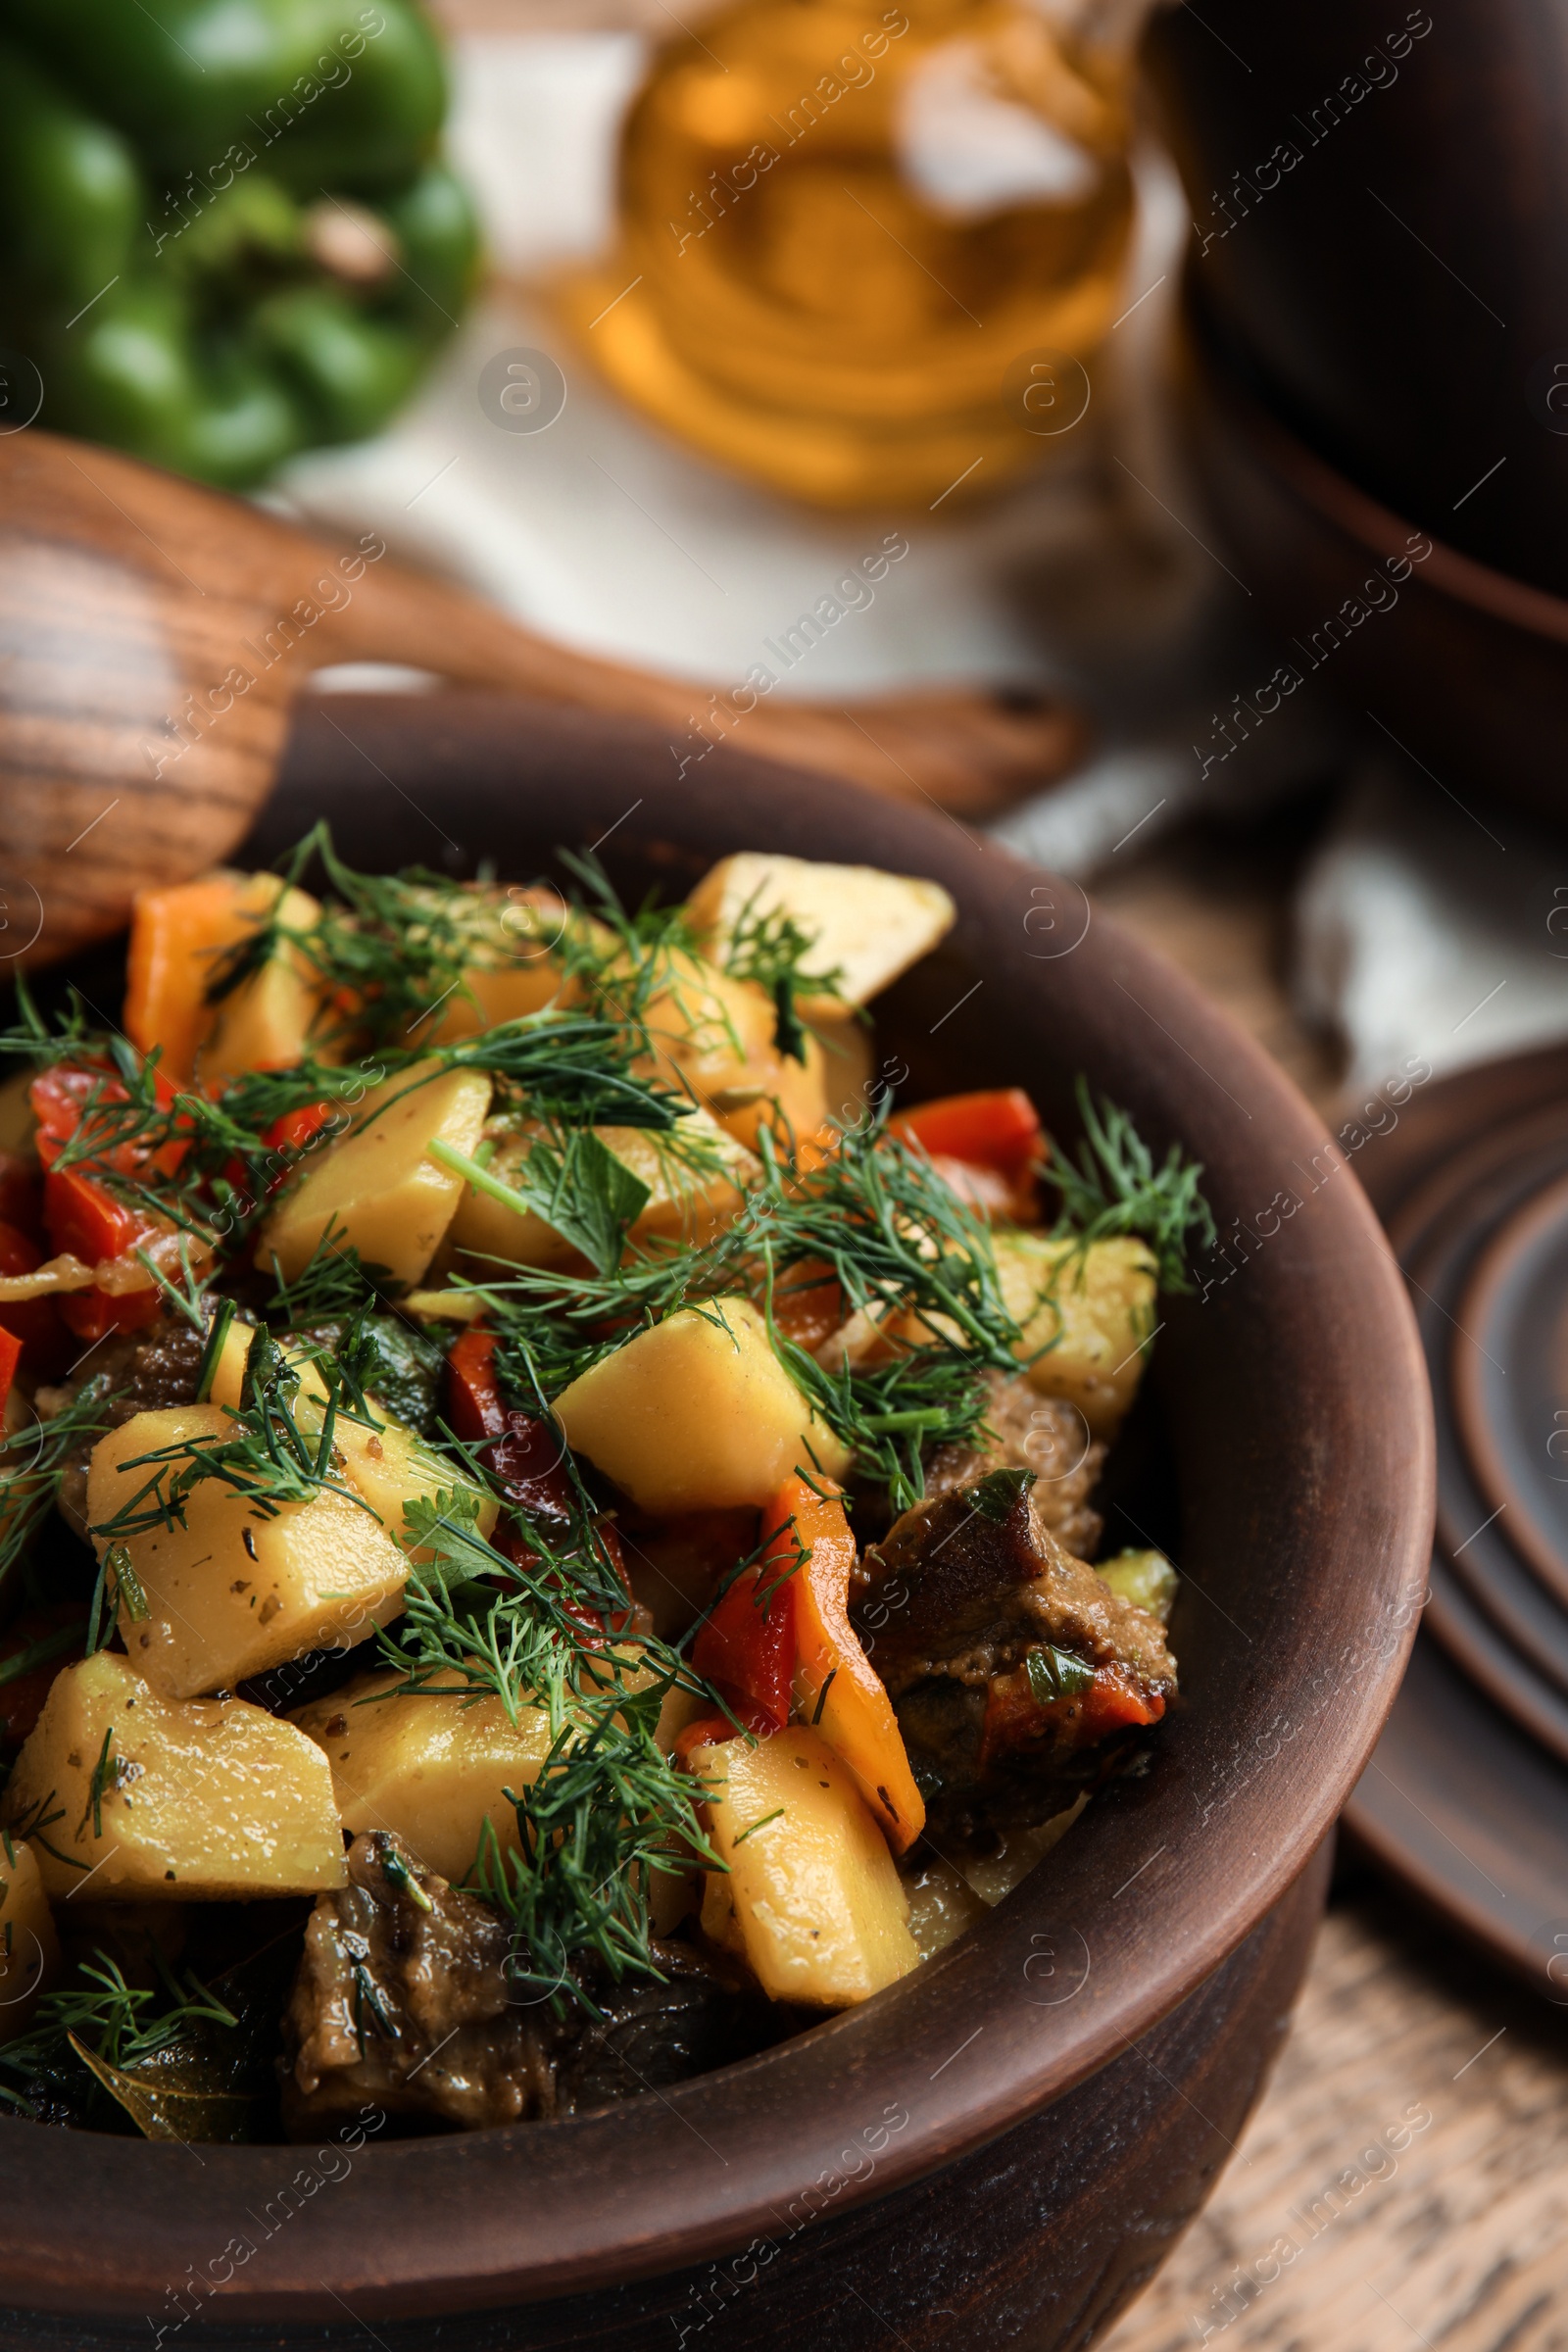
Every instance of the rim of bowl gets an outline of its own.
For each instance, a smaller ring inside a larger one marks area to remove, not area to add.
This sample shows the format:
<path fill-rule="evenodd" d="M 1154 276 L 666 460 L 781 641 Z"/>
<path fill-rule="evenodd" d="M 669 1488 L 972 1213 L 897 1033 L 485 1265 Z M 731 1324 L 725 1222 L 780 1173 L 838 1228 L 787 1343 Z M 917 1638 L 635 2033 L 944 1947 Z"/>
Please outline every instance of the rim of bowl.
<path fill-rule="evenodd" d="M 673 2271 L 796 2227 L 814 2196 L 841 2213 L 942 2168 L 1090 2077 L 1190 1994 L 1270 1910 L 1326 1837 L 1378 1738 L 1413 1638 L 1429 1553 L 1435 1461 L 1423 1365 L 1402 1283 L 1344 1151 L 1339 1165 L 1247 1273 L 1254 1321 L 1300 1375 L 1307 1418 L 1279 1436 L 1279 1544 L 1320 1560 L 1322 1631 L 1342 1647 L 1312 1678 L 1313 1641 L 1298 1630 L 1288 1660 L 1238 1653 L 1251 1752 L 1226 1752 L 1220 1725 L 1178 1716 L 1149 1777 L 1098 1798 L 1089 1826 L 956 1945 L 882 1995 L 757 2057 L 598 2114 L 466 2134 L 365 2145 L 325 2196 L 295 2189 L 287 2228 L 237 2265 L 227 2251 L 311 2164 L 311 2147 L 191 2147 L 0 2124 L 11 2225 L 0 2238 L 0 2301 L 22 2308 L 160 2315 L 191 2264 L 230 2262 L 202 2317 L 216 2323 L 398 2316 L 533 2301 Z M 702 862 L 748 845 L 931 875 L 958 900 L 956 953 L 985 964 L 998 1001 L 1066 1013 L 1071 1059 L 1153 1132 L 1179 1132 L 1209 1168 L 1221 1211 L 1261 1225 L 1260 1203 L 1325 1151 L 1324 1125 L 1267 1056 L 1170 964 L 1104 918 L 1089 919 L 1086 896 L 943 818 L 725 748 L 676 784 L 662 734 L 637 723 L 468 694 L 331 698 L 343 722 L 388 719 L 382 757 L 456 760 L 441 808 L 449 824 L 482 740 L 512 741 L 509 799 L 536 795 L 514 837 L 547 855 L 569 783 L 574 835 L 616 815 L 664 861 L 683 838 Z M 1087 930 L 1076 952 L 1042 956 L 1040 910 L 1083 907 Z M 638 823 L 624 809 L 640 783 L 648 805 Z M 881 2132 L 871 2165 L 843 2170 Z"/>
<path fill-rule="evenodd" d="M 1386 506 L 1336 467 L 1279 416 L 1227 355 L 1228 341 L 1191 286 L 1185 304 L 1186 323 L 1209 392 L 1263 451 L 1268 463 L 1298 499 L 1378 559 L 1417 531 L 1432 543 L 1432 554 L 1421 563 L 1421 582 L 1510 625 L 1558 644 L 1568 644 L 1568 601 L 1525 583 L 1458 551 Z"/>

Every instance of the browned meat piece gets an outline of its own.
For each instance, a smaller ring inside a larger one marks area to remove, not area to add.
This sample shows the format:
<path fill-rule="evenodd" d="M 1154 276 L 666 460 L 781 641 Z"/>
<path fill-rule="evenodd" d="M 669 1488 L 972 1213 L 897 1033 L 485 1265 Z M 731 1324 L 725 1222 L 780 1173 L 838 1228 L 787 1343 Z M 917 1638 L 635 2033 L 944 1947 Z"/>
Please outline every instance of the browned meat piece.
<path fill-rule="evenodd" d="M 1034 1503 L 1040 1521 L 1068 1552 L 1087 1559 L 1099 1544 L 1103 1521 L 1088 1504 L 1107 1453 L 1105 1444 L 1091 1439 L 1082 1415 L 1066 1400 L 1041 1396 L 1024 1378 L 992 1373 L 985 1418 L 993 1437 L 979 1447 L 949 1446 L 938 1448 L 924 1465 L 927 1499 L 971 1484 L 995 1468 L 1018 1468 L 1035 1472 Z"/>
<path fill-rule="evenodd" d="M 370 2102 L 430 2125 L 466 2129 L 565 2114 L 663 2085 L 764 2046 L 780 2030 L 761 1998 L 684 1946 L 659 1942 L 654 1949 L 666 1981 L 594 1982 L 595 2016 L 568 1996 L 561 2016 L 518 1978 L 511 1927 L 491 1906 L 418 1868 L 386 1834 L 360 1836 L 348 1853 L 349 1886 L 317 1899 L 285 2018 L 284 2122 L 291 2137 L 313 2137 L 323 2120 Z"/>
<path fill-rule="evenodd" d="M 1042 1791 L 1078 1754 L 1113 1733 L 1157 1720 L 1175 1690 L 1175 1667 L 1159 1621 L 1109 1591 L 1090 1567 L 1069 1553 L 1042 1520 L 1031 1471 L 1002 1468 L 906 1512 L 866 1557 L 853 1615 L 893 1698 L 917 1778 L 950 1816 L 1017 1782 L 1018 1771 Z"/>
<path fill-rule="evenodd" d="M 168 1316 L 142 1330 L 104 1341 L 81 1359 L 79 1374 L 57 1389 L 40 1389 L 35 1399 L 44 1419 L 74 1400 L 89 1383 L 99 1386 L 106 1397 L 101 1417 L 106 1427 L 119 1427 L 137 1413 L 191 1402 L 195 1397 L 204 1341 L 184 1319 Z M 97 1439 L 90 1435 L 83 1440 L 63 1473 L 58 1495 L 59 1509 L 74 1532 L 86 1540 L 85 1518 L 87 1462 Z"/>
<path fill-rule="evenodd" d="M 349 1886 L 318 1898 L 306 1930 L 304 1953 L 285 2015 L 284 2121 L 291 2136 L 312 2136 L 322 2120 L 372 2101 L 392 2113 L 420 2115 L 464 2129 L 507 2123 L 554 2112 L 550 2008 L 508 2000 L 517 1989 L 509 1975 L 512 1930 L 494 1909 L 409 1861 L 388 1836 L 377 1832 L 358 1837 L 348 1855 Z"/>

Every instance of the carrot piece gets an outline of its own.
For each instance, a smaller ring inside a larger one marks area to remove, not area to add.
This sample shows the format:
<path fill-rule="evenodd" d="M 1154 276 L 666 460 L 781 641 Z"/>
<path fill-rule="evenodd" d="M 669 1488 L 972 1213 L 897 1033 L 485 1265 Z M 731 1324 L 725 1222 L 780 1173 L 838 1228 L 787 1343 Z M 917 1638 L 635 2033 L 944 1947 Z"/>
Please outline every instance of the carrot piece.
<path fill-rule="evenodd" d="M 745 1722 L 753 1709 L 773 1729 L 781 1729 L 789 1720 L 797 1650 L 792 1577 L 782 1576 L 771 1552 L 733 1583 L 703 1623 L 692 1650 L 693 1669 L 715 1687 Z"/>
<path fill-rule="evenodd" d="M 191 1083 L 197 1051 L 214 1023 L 215 1009 L 203 1001 L 218 953 L 243 939 L 249 927 L 242 911 L 242 894 L 248 877 L 222 869 L 181 885 L 136 894 L 127 958 L 127 980 L 123 1020 L 126 1033 L 143 1054 L 161 1045 L 163 1072 L 182 1087 Z"/>
<path fill-rule="evenodd" d="M 797 1693 L 805 1719 L 814 1725 L 846 1765 L 897 1852 L 908 1849 L 924 1826 L 925 1804 L 911 1774 L 893 1704 L 850 1622 L 847 1599 L 858 1553 L 841 1496 L 823 1497 L 802 1478 L 788 1479 L 763 1513 L 762 1528 L 782 1532 L 789 1519 L 808 1555 L 793 1580 L 797 1643 Z"/>

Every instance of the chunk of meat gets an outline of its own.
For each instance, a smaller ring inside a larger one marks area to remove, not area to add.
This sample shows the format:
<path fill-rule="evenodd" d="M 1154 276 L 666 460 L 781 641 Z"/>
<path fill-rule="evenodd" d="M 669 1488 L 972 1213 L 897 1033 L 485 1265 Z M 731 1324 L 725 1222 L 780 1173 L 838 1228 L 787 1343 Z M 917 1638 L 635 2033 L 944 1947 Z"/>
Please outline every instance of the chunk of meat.
<path fill-rule="evenodd" d="M 58 1388 L 38 1390 L 34 1402 L 45 1421 L 69 1404 L 90 1384 L 106 1397 L 99 1417 L 107 1429 L 121 1426 L 139 1412 L 189 1403 L 195 1398 L 204 1346 L 203 1337 L 187 1321 L 168 1314 L 143 1330 L 114 1337 L 91 1348 L 80 1362 L 79 1374 Z M 63 1473 L 58 1494 L 59 1509 L 73 1530 L 85 1541 L 87 1463 L 98 1437 L 88 1434 L 75 1448 Z"/>
<path fill-rule="evenodd" d="M 1092 1439 L 1081 1412 L 1067 1400 L 1041 1396 L 1026 1379 L 994 1372 L 989 1377 L 985 1420 L 992 1435 L 976 1446 L 945 1446 L 935 1450 L 925 1465 L 926 1499 L 971 1485 L 997 1467 L 1023 1469 L 1035 1473 L 1034 1504 L 1039 1520 L 1068 1552 L 1086 1559 L 1098 1545 L 1103 1525 L 1099 1513 L 1088 1507 L 1107 1451 L 1105 1444 Z"/>
<path fill-rule="evenodd" d="M 348 1856 L 349 1886 L 318 1897 L 306 1928 L 304 1952 L 284 2017 L 284 2121 L 291 2137 L 310 2136 L 328 2119 L 371 2101 L 396 2114 L 416 2114 L 465 2129 L 508 2123 L 554 2112 L 550 2009 L 512 2001 L 512 1931 L 496 1910 L 413 1864 L 389 1836 L 375 1831 L 357 1838 Z"/>
<path fill-rule="evenodd" d="M 916 1777 L 950 1821 L 1028 1784 L 1042 1796 L 1089 1749 L 1118 1731 L 1158 1720 L 1176 1687 L 1176 1669 L 1159 1620 L 1109 1591 L 1093 1569 L 1067 1551 L 1042 1519 L 1032 1471 L 1005 1467 L 928 1500 L 902 1517 L 867 1557 L 852 1614 L 895 1704 Z"/>
<path fill-rule="evenodd" d="M 566 1993 L 559 2017 L 517 1964 L 513 1930 L 495 1908 L 423 1870 L 384 1832 L 357 1838 L 348 1856 L 349 1886 L 318 1897 L 306 1930 L 305 1949 L 284 2018 L 283 2120 L 291 2137 L 313 2137 L 324 2121 L 369 2102 L 428 2126 L 467 2129 L 567 2114 L 676 2082 L 765 2045 L 780 2030 L 757 1992 L 683 1945 L 656 1942 L 653 1949 L 665 1981 L 593 1982 L 593 2013 Z"/>

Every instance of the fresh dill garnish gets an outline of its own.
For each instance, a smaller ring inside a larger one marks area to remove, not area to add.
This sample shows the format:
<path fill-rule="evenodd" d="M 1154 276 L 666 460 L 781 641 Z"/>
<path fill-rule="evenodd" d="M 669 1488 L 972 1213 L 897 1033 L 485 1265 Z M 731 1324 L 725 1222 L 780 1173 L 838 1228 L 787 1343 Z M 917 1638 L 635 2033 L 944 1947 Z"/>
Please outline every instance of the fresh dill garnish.
<path fill-rule="evenodd" d="M 700 1825 L 696 1808 L 707 1793 L 702 1783 L 664 1756 L 655 1735 L 671 1675 L 638 1688 L 614 1679 L 596 1696 L 581 1698 L 555 1739 L 534 1782 L 521 1791 L 505 1790 L 516 1816 L 518 1846 L 503 1848 L 487 1817 L 472 1876 L 475 1889 L 512 1920 L 515 1939 L 513 1973 L 520 1985 L 558 2005 L 569 1993 L 591 2010 L 597 2005 L 580 1976 L 583 1962 L 596 1962 L 612 1978 L 661 1975 L 652 1947 L 651 1890 L 658 1876 L 686 1873 L 696 1864 L 721 1867 Z"/>
<path fill-rule="evenodd" d="M 1186 1269 L 1191 1249 L 1211 1246 L 1216 1236 L 1212 1214 L 1199 1188 L 1203 1170 L 1173 1142 L 1160 1165 L 1139 1135 L 1129 1113 L 1103 1099 L 1096 1106 L 1086 1079 L 1079 1077 L 1076 1094 L 1085 1136 L 1075 1162 L 1057 1151 L 1041 1171 L 1042 1181 L 1059 1195 L 1060 1211 L 1054 1235 L 1071 1237 L 1083 1247 L 1121 1234 L 1145 1239 L 1155 1257 L 1161 1290 L 1186 1293 L 1193 1288 Z"/>
<path fill-rule="evenodd" d="M 319 1236 L 309 1258 L 292 1279 L 285 1277 L 275 1257 L 272 1263 L 273 1288 L 263 1308 L 268 1323 L 289 1330 L 359 1315 L 381 1303 L 384 1286 L 391 1286 L 390 1270 L 378 1264 L 367 1265 L 333 1218 Z"/>
<path fill-rule="evenodd" d="M 129 1620 L 139 1622 L 150 1619 L 151 1609 L 125 1544 L 114 1542 L 106 1546 L 89 1609 L 84 1654 L 92 1655 L 104 1645 L 115 1631 L 122 1607 Z"/>
<path fill-rule="evenodd" d="M 759 985 L 772 998 L 775 1017 L 774 1046 L 780 1054 L 804 1064 L 807 1058 L 807 1030 L 797 1007 L 802 996 L 841 998 L 842 966 L 808 970 L 806 963 L 817 946 L 817 935 L 805 929 L 786 908 L 760 909 L 760 885 L 742 908 L 730 934 L 723 968 L 732 977 Z"/>
<path fill-rule="evenodd" d="M 933 1444 L 967 1442 L 984 1422 L 987 1370 L 1016 1371 L 1020 1328 L 1004 1299 L 987 1224 L 961 1201 L 928 1160 L 877 1127 L 843 1132 L 836 1149 L 802 1182 L 761 1131 L 760 1182 L 734 1225 L 699 1249 L 631 1249 L 620 1264 L 597 1275 L 530 1267 L 472 1286 L 497 1328 L 499 1364 L 549 1399 L 634 1334 L 678 1309 L 735 1294 L 762 1295 L 775 1351 L 831 1430 L 853 1450 L 864 1475 L 884 1482 L 899 1509 L 922 1495 L 921 1452 Z M 769 1307 L 780 1277 L 805 1260 L 818 1261 L 840 1288 L 846 1319 L 860 1313 L 899 1327 L 898 1344 L 873 1367 L 824 1364 L 782 1335 Z"/>
<path fill-rule="evenodd" d="M 162 1983 L 155 1988 L 130 1986 L 118 1964 L 100 1949 L 76 1970 L 77 1982 L 44 1994 L 25 2033 L 0 2045 L 0 2072 L 14 2080 L 0 2082 L 0 2098 L 23 2115 L 35 2116 L 57 2105 L 85 2117 L 101 2102 L 101 2086 L 78 2052 L 78 2047 L 111 2068 L 126 2070 L 171 2051 L 195 2024 L 234 2030 L 241 2021 L 210 1988 L 189 1972 L 177 1977 L 155 1951 Z"/>
<path fill-rule="evenodd" d="M 308 1359 L 322 1388 L 321 1399 L 302 1396 L 302 1370 L 266 1332 L 258 1332 L 247 1356 L 239 1409 L 230 1414 L 226 1435 L 192 1434 L 121 1463 L 122 1473 L 144 1468 L 152 1472 L 110 1518 L 92 1527 L 92 1534 L 115 1544 L 151 1530 L 185 1525 L 185 1507 L 192 1491 L 204 1481 L 219 1480 L 245 1495 L 253 1515 L 272 1519 L 285 1504 L 311 1500 L 325 1491 L 337 1494 L 368 1512 L 370 1508 L 344 1473 L 332 1439 L 340 1416 L 378 1428 L 358 1386 L 352 1346 L 339 1354 L 314 1353 Z"/>

